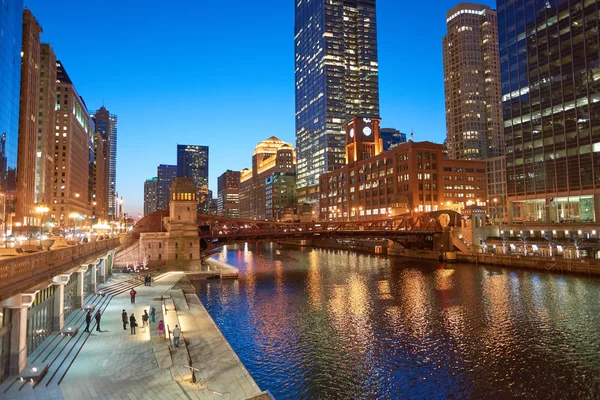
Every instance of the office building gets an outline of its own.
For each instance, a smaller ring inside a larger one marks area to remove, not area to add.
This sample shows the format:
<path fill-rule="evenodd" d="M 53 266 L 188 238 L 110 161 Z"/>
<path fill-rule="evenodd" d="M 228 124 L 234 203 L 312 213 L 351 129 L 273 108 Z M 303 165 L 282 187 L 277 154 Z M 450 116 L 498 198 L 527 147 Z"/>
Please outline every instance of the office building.
<path fill-rule="evenodd" d="M 110 126 L 109 141 L 110 145 L 109 150 L 109 177 L 108 198 L 109 220 L 114 220 L 118 218 L 118 199 L 116 187 L 116 178 L 117 156 L 117 126 L 118 118 L 115 114 L 110 114 Z"/>
<path fill-rule="evenodd" d="M 443 39 L 443 50 L 448 154 L 451 159 L 484 159 L 504 155 L 504 147 L 501 104 L 500 67 L 498 44 L 498 20 L 496 11 L 487 6 L 470 3 L 461 3 L 447 12 L 447 34 Z"/>
<path fill-rule="evenodd" d="M 12 219 L 11 215 L 14 211 L 14 207 L 16 191 L 16 178 L 18 143 L 20 84 L 20 72 L 21 66 L 23 1 L 0 0 L 0 26 L 2 30 L 0 37 L 0 96 L 2 103 L 0 110 L 0 200 L 0 208 L 3 231 L 12 230 Z"/>
<path fill-rule="evenodd" d="M 379 107 L 376 0 L 296 1 L 295 12 L 295 80 L 296 102 L 296 141 L 298 161 L 297 172 L 298 203 L 318 204 L 319 175 L 342 167 L 345 162 L 345 124 L 352 116 L 360 114 L 379 115 Z"/>
<path fill-rule="evenodd" d="M 506 172 L 510 222 L 599 222 L 600 212 L 600 55 L 598 49 L 598 3 L 593 1 L 498 0 L 498 19 L 503 22 L 499 28 L 502 81 L 502 93 L 506 146 Z"/>
<path fill-rule="evenodd" d="M 103 106 L 91 115 L 95 124 L 94 145 L 94 182 L 93 201 L 93 213 L 95 222 L 109 220 L 109 198 L 110 176 L 110 136 L 112 121 L 109 111 Z"/>
<path fill-rule="evenodd" d="M 157 176 L 152 178 L 148 179 L 144 182 L 144 217 L 158 210 L 158 180 Z"/>
<path fill-rule="evenodd" d="M 40 89 L 40 73 L 41 51 L 40 36 L 42 29 L 30 10 L 26 9 L 23 12 L 21 72 L 18 151 L 17 164 L 17 196 L 15 221 L 21 223 L 23 228 L 32 229 L 39 226 L 39 217 L 35 211 L 35 180 L 37 125 Z"/>
<path fill-rule="evenodd" d="M 82 97 L 78 94 L 74 85 L 61 61 L 57 61 L 57 88 L 55 110 L 55 121 L 56 125 L 55 134 L 54 159 L 54 189 L 51 216 L 59 226 L 66 228 L 82 227 L 91 223 L 93 194 L 94 154 L 94 144 L 93 140 L 95 129 L 92 119 L 87 111 L 87 107 Z"/>
<path fill-rule="evenodd" d="M 234 171 L 228 170 L 218 177 L 217 215 L 234 218 L 239 218 L 240 214 L 240 171 Z"/>
<path fill-rule="evenodd" d="M 157 169 L 157 210 L 165 210 L 169 208 L 169 199 L 170 189 L 177 176 L 177 165 L 170 165 L 160 164 Z"/>
<path fill-rule="evenodd" d="M 41 44 L 40 79 L 40 90 L 37 124 L 35 182 L 35 194 L 34 202 L 48 208 L 53 202 L 54 170 L 55 126 L 56 88 L 57 85 L 56 80 L 57 75 L 56 68 L 56 57 L 51 46 L 47 44 Z"/>
<path fill-rule="evenodd" d="M 375 118 L 356 117 L 347 124 L 347 165 L 341 169 L 320 176 L 320 201 L 319 216 L 321 220 L 347 221 L 380 219 L 398 215 L 426 212 L 448 209 L 460 212 L 467 206 L 474 205 L 487 209 L 487 192 L 486 161 L 457 160 L 445 159 L 443 155 L 443 145 L 427 142 L 411 142 L 403 143 L 384 153 L 379 136 L 379 120 Z"/>
<path fill-rule="evenodd" d="M 267 215 L 266 208 L 267 201 L 266 199 L 267 193 L 266 189 L 267 181 L 272 178 L 274 173 L 282 173 L 295 174 L 296 168 L 296 152 L 292 145 L 281 140 L 275 137 L 271 137 L 256 146 L 252 160 L 252 168 L 241 171 L 240 176 L 240 217 L 245 219 L 266 220 L 273 220 L 273 215 Z"/>
<path fill-rule="evenodd" d="M 265 220 L 281 222 L 292 222 L 296 207 L 296 174 L 289 172 L 275 172 L 265 180 Z"/>
<path fill-rule="evenodd" d="M 177 145 L 177 176 L 190 178 L 194 183 L 198 191 L 198 212 L 207 214 L 210 203 L 212 199 L 209 195 L 208 184 L 209 153 L 209 146 L 189 145 Z"/>
<path fill-rule="evenodd" d="M 403 133 L 396 129 L 390 128 L 381 128 L 379 134 L 381 139 L 383 143 L 383 151 L 387 151 L 396 146 L 407 141 L 407 137 L 405 133 Z"/>
<path fill-rule="evenodd" d="M 495 224 L 504 224 L 508 222 L 508 215 L 506 191 L 506 159 L 503 155 L 498 157 L 487 159 L 488 189 L 488 199 L 489 219 Z"/>

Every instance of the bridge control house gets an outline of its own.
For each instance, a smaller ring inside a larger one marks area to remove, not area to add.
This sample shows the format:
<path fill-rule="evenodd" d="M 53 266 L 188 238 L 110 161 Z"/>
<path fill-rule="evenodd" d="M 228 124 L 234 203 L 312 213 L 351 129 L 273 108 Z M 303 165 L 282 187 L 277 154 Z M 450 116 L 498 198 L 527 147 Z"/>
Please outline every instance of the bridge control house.
<path fill-rule="evenodd" d="M 346 165 L 342 168 L 320 176 L 320 220 L 341 221 L 354 221 L 373 220 L 405 214 L 437 211 L 446 209 L 460 212 L 469 206 L 487 209 L 487 178 L 485 161 L 445 159 L 442 145 L 429 142 L 409 142 L 401 144 L 385 152 L 379 135 L 380 118 L 358 115 L 346 124 Z"/>

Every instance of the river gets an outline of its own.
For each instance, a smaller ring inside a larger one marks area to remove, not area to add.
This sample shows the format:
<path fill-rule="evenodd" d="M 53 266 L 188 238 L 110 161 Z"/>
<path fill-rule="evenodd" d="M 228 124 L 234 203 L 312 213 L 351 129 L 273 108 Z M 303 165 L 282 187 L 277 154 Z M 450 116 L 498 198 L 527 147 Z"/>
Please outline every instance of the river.
<path fill-rule="evenodd" d="M 200 282 L 198 287 L 201 300 L 233 348 L 261 388 L 270 390 L 277 399 L 367 399 L 524 398 L 600 398 L 600 279 L 510 269 L 371 256 L 344 251 L 283 248 L 274 243 L 225 248 L 218 258 L 240 268 L 239 280 Z"/>

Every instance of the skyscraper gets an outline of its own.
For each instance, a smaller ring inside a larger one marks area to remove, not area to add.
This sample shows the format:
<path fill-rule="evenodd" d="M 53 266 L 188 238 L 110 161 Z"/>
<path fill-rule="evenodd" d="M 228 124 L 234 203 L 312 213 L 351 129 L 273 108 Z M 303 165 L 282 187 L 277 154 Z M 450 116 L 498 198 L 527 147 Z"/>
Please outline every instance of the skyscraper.
<path fill-rule="evenodd" d="M 170 196 L 170 189 L 177 176 L 177 165 L 170 165 L 160 164 L 157 169 L 157 210 L 165 210 L 169 208 Z"/>
<path fill-rule="evenodd" d="M 94 192 L 93 190 L 94 199 L 93 206 L 94 216 L 96 220 L 105 220 L 109 219 L 109 214 L 110 160 L 110 134 L 112 126 L 112 120 L 109 111 L 103 106 L 91 115 L 95 124 L 94 143 L 94 162 L 95 166 L 94 173 Z"/>
<path fill-rule="evenodd" d="M 399 131 L 399 130 L 391 128 L 381 128 L 379 132 L 379 136 L 383 143 L 383 152 L 387 151 L 396 146 L 407 141 L 407 137 L 405 133 Z"/>
<path fill-rule="evenodd" d="M 34 203 L 35 195 L 35 180 L 37 125 L 40 90 L 40 67 L 41 51 L 40 36 L 42 29 L 30 10 L 26 9 L 23 12 L 21 74 L 18 151 L 17 180 L 16 222 L 21 223 L 23 227 L 39 226 L 39 216 L 36 216 Z"/>
<path fill-rule="evenodd" d="M 177 176 L 191 178 L 195 185 L 198 191 L 198 212 L 207 213 L 211 198 L 209 195 L 208 184 L 209 152 L 208 146 L 190 145 L 177 145 Z"/>
<path fill-rule="evenodd" d="M 157 206 L 158 196 L 158 180 L 157 176 L 152 178 L 148 179 L 144 182 L 144 216 L 148 215 L 158 210 Z"/>
<path fill-rule="evenodd" d="M 513 221 L 533 221 L 556 222 L 570 221 L 597 222 L 600 217 L 600 59 L 598 33 L 600 28 L 596 1 L 536 0 L 498 0 L 498 9 L 501 66 L 502 76 L 502 93 L 506 146 L 506 173 L 509 218 Z"/>
<path fill-rule="evenodd" d="M 1 102 L 0 115 L 0 209 L 3 232 L 11 227 L 11 214 L 14 210 L 14 200 L 16 189 L 16 177 L 18 142 L 19 110 L 20 76 L 21 60 L 23 1 L 0 0 L 0 26 L 2 30 L 0 37 L 0 96 Z"/>
<path fill-rule="evenodd" d="M 297 172 L 298 203 L 317 203 L 319 175 L 342 167 L 345 163 L 345 123 L 357 114 L 379 115 L 379 108 L 376 0 L 313 0 L 308 1 L 296 1 L 295 12 L 295 73 L 296 107 L 296 142 L 298 159 Z"/>
<path fill-rule="evenodd" d="M 110 116 L 110 126 L 109 141 L 110 145 L 109 154 L 110 154 L 109 161 L 109 182 L 108 193 L 109 215 L 109 219 L 113 220 L 118 218 L 118 207 L 116 185 L 117 148 L 117 125 L 118 119 L 116 115 L 112 114 Z"/>
<path fill-rule="evenodd" d="M 240 215 L 239 205 L 240 199 L 240 172 L 228 170 L 218 177 L 217 210 L 218 215 L 227 217 L 238 218 Z"/>
<path fill-rule="evenodd" d="M 485 159 L 502 155 L 504 146 L 501 107 L 500 65 L 498 47 L 498 21 L 496 11 L 487 6 L 470 3 L 461 3 L 447 12 L 447 34 L 443 39 L 443 50 L 448 154 L 451 159 Z"/>

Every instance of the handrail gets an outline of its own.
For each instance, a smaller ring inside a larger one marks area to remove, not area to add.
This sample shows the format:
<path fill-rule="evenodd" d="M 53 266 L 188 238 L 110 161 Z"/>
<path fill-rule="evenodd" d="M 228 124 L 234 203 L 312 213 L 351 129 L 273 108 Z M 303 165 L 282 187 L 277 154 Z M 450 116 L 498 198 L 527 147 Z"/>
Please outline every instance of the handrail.
<path fill-rule="evenodd" d="M 198 392 L 204 391 L 208 391 L 216 395 L 223 396 L 228 396 L 224 398 L 227 400 L 231 396 L 231 392 L 219 392 L 209 388 L 200 388 L 197 393 L 198 398 L 200 398 L 200 393 Z"/>

